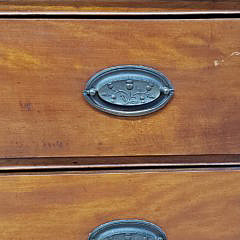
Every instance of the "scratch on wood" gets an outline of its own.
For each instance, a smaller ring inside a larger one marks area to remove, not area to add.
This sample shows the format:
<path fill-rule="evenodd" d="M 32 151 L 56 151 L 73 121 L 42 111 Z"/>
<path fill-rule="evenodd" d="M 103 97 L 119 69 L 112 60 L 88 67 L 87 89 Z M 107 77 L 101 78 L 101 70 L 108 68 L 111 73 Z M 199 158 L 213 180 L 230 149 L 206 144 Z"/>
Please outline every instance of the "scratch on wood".
<path fill-rule="evenodd" d="M 235 56 L 240 56 L 240 52 L 236 51 L 234 52 L 232 52 L 229 56 L 225 58 L 225 60 L 222 59 L 218 60 L 219 59 L 214 60 L 214 66 L 216 67 L 225 62 L 226 59 L 227 61 L 230 57 Z"/>
<path fill-rule="evenodd" d="M 240 52 L 236 52 L 238 51 L 234 52 L 229 56 L 239 56 L 240 54 Z"/>
<path fill-rule="evenodd" d="M 222 60 L 214 60 L 214 66 L 216 67 L 222 63 L 224 62 L 223 58 Z"/>
<path fill-rule="evenodd" d="M 19 104 L 23 110 L 28 111 L 32 111 L 32 107 L 33 108 L 31 103 L 22 103 L 20 100 Z"/>
<path fill-rule="evenodd" d="M 55 142 L 51 142 L 43 143 L 43 147 L 50 148 L 63 148 L 64 147 L 64 143 L 61 141 L 57 141 Z"/>

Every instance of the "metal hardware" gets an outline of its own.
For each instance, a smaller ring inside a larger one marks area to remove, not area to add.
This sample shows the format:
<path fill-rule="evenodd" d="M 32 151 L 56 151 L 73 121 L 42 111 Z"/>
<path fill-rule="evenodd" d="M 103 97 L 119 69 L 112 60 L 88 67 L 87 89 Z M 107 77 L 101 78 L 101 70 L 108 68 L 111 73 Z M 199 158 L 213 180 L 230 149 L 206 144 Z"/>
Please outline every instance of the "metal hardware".
<path fill-rule="evenodd" d="M 141 220 L 116 220 L 118 221 L 114 221 L 106 223 L 98 227 L 91 233 L 90 234 L 88 240 L 167 240 L 167 238 L 165 234 L 160 227 L 152 223 Z"/>
<path fill-rule="evenodd" d="M 85 98 L 91 105 L 100 110 L 108 113 L 120 116 L 139 116 L 148 114 L 163 108 L 170 100 L 174 94 L 174 90 L 172 85 L 165 75 L 154 69 L 144 66 L 124 65 L 108 68 L 103 70 L 94 75 L 87 83 L 86 88 L 83 93 Z"/>

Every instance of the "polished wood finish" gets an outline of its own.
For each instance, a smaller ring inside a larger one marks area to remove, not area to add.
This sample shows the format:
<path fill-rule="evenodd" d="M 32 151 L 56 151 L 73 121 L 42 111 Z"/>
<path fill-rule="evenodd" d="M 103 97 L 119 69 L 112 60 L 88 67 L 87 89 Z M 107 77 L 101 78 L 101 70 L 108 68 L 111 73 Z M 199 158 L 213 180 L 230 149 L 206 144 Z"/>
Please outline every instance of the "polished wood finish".
<path fill-rule="evenodd" d="M 0 79 L 1 83 L 0 102 L 0 158 L 11 157 L 104 156 L 181 155 L 220 154 L 240 154 L 240 113 L 239 109 L 240 95 L 240 55 L 239 50 L 240 20 L 144 20 L 1 20 L 0 25 Z M 107 67 L 122 64 L 136 64 L 150 66 L 162 71 L 171 79 L 176 91 L 175 97 L 163 110 L 145 117 L 127 118 L 116 117 L 97 111 L 84 101 L 82 94 L 86 82 L 95 72 Z"/>
<path fill-rule="evenodd" d="M 158 1 L 152 0 L 101 0 L 73 0 L 75 1 L 67 0 L 6 0 L 1 2 L 0 11 L 42 11 L 46 12 L 53 11 L 78 12 L 110 12 L 108 13 L 117 12 L 151 12 L 184 11 L 188 12 L 201 11 L 240 11 L 240 0 L 214 0 L 216 1 L 208 0 L 187 0 L 183 1 L 179 0 L 156 0 Z"/>
<path fill-rule="evenodd" d="M 201 240 L 217 240 L 221 239 L 236 240 L 240 239 L 240 230 L 239 226 L 240 216 L 240 171 L 225 171 L 209 172 L 173 172 L 131 173 L 87 174 L 42 175 L 4 176 L 0 176 L 0 227 L 1 239 L 8 240 L 16 239 L 20 240 L 31 239 L 38 240 L 47 239 L 70 240 L 83 239 L 87 240 L 89 233 L 98 225 L 117 219 L 130 219 L 134 218 L 147 220 L 162 226 L 170 240 L 184 240 L 188 239 Z"/>

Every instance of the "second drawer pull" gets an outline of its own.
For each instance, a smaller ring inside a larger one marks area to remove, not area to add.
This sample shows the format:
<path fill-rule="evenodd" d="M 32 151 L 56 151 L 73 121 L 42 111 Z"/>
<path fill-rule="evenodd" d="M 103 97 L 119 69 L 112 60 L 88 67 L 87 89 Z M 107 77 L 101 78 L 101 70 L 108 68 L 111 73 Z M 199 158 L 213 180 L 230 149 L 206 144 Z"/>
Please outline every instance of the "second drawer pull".
<path fill-rule="evenodd" d="M 160 227 L 152 223 L 141 220 L 117 220 L 115 221 L 109 222 L 99 226 L 90 234 L 88 240 L 165 240 L 167 239 L 165 234 Z"/>

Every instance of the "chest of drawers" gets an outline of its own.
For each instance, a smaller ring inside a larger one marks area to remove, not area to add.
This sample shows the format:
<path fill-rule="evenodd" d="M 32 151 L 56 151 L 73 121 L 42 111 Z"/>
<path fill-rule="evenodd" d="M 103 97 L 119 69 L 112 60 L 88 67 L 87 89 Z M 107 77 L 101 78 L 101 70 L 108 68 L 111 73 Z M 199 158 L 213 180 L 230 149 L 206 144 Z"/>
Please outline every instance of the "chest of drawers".
<path fill-rule="evenodd" d="M 240 236 L 239 224 L 240 216 L 239 158 L 240 146 L 240 113 L 239 109 L 240 95 L 240 22 L 238 17 L 239 1 L 98 1 L 13 1 L 7 0 L 0 5 L 0 154 L 0 236 L 2 240 L 45 239 L 74 240 L 78 239 L 101 240 L 147 240 L 220 239 L 237 240 Z M 100 79 L 94 93 L 89 95 L 95 102 L 95 108 L 86 101 L 86 90 L 93 79 Z M 156 111 L 155 104 L 162 103 L 169 92 L 164 92 L 164 86 L 170 86 L 166 79 L 171 80 L 173 98 L 166 105 Z M 142 113 L 147 109 L 155 112 L 139 116 L 116 116 L 125 111 Z M 160 88 L 154 92 L 156 84 L 160 84 Z M 97 109 L 100 102 L 105 108 Z M 107 107 L 112 114 L 103 112 Z M 118 74 L 120 68 L 126 71 Z M 137 70 L 129 70 L 129 66 Z"/>

